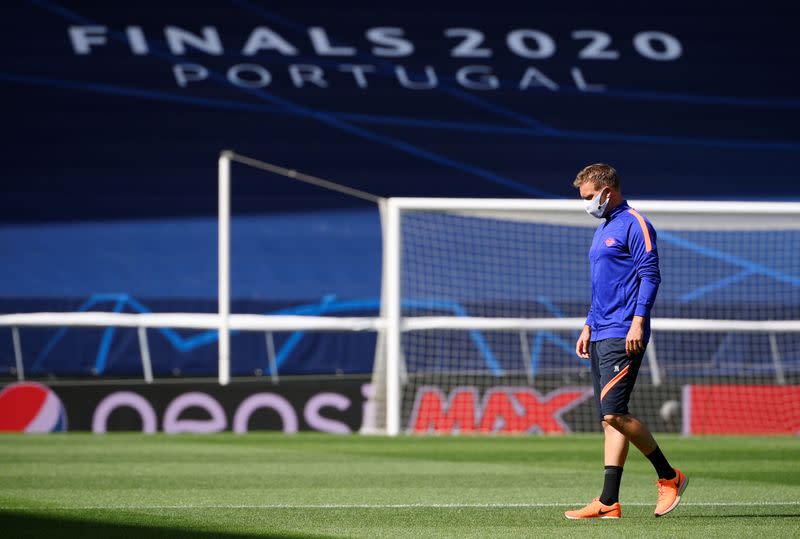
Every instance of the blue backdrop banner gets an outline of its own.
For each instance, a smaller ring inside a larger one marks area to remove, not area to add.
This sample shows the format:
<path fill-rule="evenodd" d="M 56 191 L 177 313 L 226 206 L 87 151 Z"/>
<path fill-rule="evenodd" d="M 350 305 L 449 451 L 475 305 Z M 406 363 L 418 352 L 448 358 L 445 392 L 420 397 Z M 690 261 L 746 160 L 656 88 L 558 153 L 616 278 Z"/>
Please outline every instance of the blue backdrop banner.
<path fill-rule="evenodd" d="M 345 2 L 262 2 L 243 0 L 191 3 L 34 0 L 5 6 L 0 37 L 0 101 L 4 106 L 3 180 L 0 184 L 0 295 L 3 312 L 34 310 L 211 310 L 216 292 L 216 158 L 226 148 L 384 196 L 575 197 L 571 181 L 582 165 L 609 161 L 620 171 L 624 195 L 630 198 L 800 200 L 797 178 L 800 114 L 796 67 L 800 62 L 793 8 L 769 9 L 737 2 L 701 7 L 675 2 L 657 6 L 577 1 L 528 6 L 391 3 L 365 7 Z M 233 297 L 246 312 L 337 308 L 338 312 L 375 314 L 380 284 L 380 227 L 376 207 L 235 164 L 233 196 Z M 26 329 L 22 345 L 33 373 L 130 373 L 139 368 L 134 336 L 125 332 L 65 334 Z M 284 350 L 288 372 L 368 372 L 372 361 L 369 338 L 357 337 L 323 348 L 318 337 L 295 337 Z M 172 331 L 155 340 L 159 372 L 214 373 L 213 334 L 185 336 Z M 243 375 L 263 368 L 263 340 L 239 337 L 233 345 L 260 349 L 234 368 Z M 66 345 L 73 363 L 64 371 L 49 359 Z M 2 339 L 2 370 L 12 370 L 10 339 Z M 564 310 L 581 312 L 589 300 L 577 298 Z"/>

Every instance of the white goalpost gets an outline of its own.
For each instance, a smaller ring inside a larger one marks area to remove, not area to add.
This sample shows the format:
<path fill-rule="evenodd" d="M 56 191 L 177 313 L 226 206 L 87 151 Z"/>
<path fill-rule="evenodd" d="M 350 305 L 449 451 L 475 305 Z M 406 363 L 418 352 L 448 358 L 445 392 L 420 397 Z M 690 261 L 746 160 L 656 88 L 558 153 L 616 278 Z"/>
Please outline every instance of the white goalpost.
<path fill-rule="evenodd" d="M 598 221 L 587 215 L 578 200 L 415 198 L 383 198 L 225 150 L 218 159 L 218 313 L 33 313 L 0 315 L 0 325 L 11 329 L 18 378 L 24 378 L 20 327 L 138 327 L 143 377 L 152 382 L 147 328 L 213 329 L 218 331 L 218 380 L 223 386 L 231 381 L 230 333 L 236 331 L 270 332 L 293 331 L 373 332 L 377 335 L 371 394 L 366 408 L 362 433 L 556 433 L 597 430 L 588 364 L 575 356 L 574 342 L 584 323 L 590 300 L 588 250 Z M 652 315 L 652 335 L 634 393 L 631 410 L 646 419 L 653 429 L 698 434 L 722 433 L 735 434 L 800 432 L 800 202 L 655 201 L 629 202 L 655 225 L 663 279 Z M 258 315 L 231 313 L 230 240 L 231 161 L 375 203 L 380 211 L 383 243 L 381 290 L 380 313 L 366 317 Z M 766 423 L 753 415 L 756 403 L 768 403 L 778 412 Z"/>
<path fill-rule="evenodd" d="M 216 328 L 218 332 L 218 377 L 220 385 L 227 385 L 230 380 L 230 329 L 271 332 L 276 331 L 353 331 L 376 330 L 384 324 L 380 318 L 361 318 L 272 315 L 247 315 L 252 324 L 249 328 L 245 326 L 234 326 L 232 321 L 235 316 L 230 314 L 230 275 L 231 255 L 230 251 L 231 191 L 231 162 L 235 161 L 241 164 L 283 176 L 374 203 L 382 203 L 382 198 L 290 169 L 284 168 L 238 154 L 230 150 L 221 151 L 218 161 L 218 324 Z"/>
<path fill-rule="evenodd" d="M 231 151 L 222 151 L 218 160 L 218 315 L 219 319 L 218 332 L 218 376 L 220 385 L 228 385 L 230 378 L 230 233 L 230 192 L 231 188 L 230 171 Z"/>
<path fill-rule="evenodd" d="M 0 327 L 11 328 L 15 361 L 15 369 L 18 380 L 25 380 L 24 359 L 22 353 L 20 328 L 46 327 L 103 328 L 137 328 L 143 378 L 146 383 L 153 383 L 153 377 L 147 330 L 157 328 L 197 330 L 216 330 L 218 334 L 217 374 L 219 385 L 228 385 L 231 379 L 230 335 L 232 331 L 263 332 L 269 342 L 272 333 L 301 331 L 310 332 L 377 332 L 386 328 L 382 317 L 343 317 L 335 316 L 231 314 L 231 194 L 232 186 L 231 161 L 255 168 L 378 204 L 382 198 L 319 178 L 254 159 L 227 150 L 221 152 L 218 158 L 218 313 L 142 313 L 138 314 L 111 312 L 50 312 L 0 314 Z"/>

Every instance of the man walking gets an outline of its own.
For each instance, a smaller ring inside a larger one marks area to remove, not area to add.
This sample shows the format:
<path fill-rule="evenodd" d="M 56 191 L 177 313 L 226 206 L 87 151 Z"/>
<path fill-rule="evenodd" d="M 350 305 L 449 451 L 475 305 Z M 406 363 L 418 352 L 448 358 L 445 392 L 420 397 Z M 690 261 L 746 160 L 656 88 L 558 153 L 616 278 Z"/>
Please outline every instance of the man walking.
<path fill-rule="evenodd" d="M 658 498 L 654 516 L 663 516 L 676 508 L 689 479 L 682 473 L 671 467 L 646 425 L 628 412 L 628 404 L 650 334 L 650 314 L 660 282 L 660 276 L 655 231 L 651 224 L 622 198 L 619 179 L 614 168 L 606 164 L 592 164 L 579 171 L 573 184 L 579 191 L 589 214 L 603 221 L 596 230 L 589 253 L 592 285 L 592 301 L 584 328 L 576 344 L 576 353 L 580 358 L 590 359 L 595 401 L 604 434 L 605 479 L 602 493 L 584 508 L 564 513 L 568 519 L 595 518 L 621 518 L 619 491 L 623 469 L 631 442 L 649 459 L 657 472 Z"/>

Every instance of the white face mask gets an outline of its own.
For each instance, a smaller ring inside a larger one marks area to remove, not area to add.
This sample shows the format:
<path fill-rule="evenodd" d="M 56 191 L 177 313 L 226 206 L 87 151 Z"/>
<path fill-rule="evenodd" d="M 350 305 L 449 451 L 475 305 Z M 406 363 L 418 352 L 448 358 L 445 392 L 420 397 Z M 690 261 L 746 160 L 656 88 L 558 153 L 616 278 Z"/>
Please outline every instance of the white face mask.
<path fill-rule="evenodd" d="M 601 205 L 600 200 L 605 190 L 605 188 L 591 200 L 585 202 L 585 208 L 588 214 L 599 219 L 603 218 L 608 204 L 610 199 L 610 196 L 606 198 L 605 203 L 604 201 Z"/>

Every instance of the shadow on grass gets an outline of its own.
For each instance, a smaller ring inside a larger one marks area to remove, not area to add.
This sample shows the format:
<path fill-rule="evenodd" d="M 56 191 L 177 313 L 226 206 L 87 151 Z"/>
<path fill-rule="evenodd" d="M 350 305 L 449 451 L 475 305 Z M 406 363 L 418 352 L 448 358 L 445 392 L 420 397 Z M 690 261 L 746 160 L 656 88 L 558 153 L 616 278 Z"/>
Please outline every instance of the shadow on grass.
<path fill-rule="evenodd" d="M 208 530 L 195 530 L 144 524 L 118 523 L 51 515 L 45 515 L 23 511 L 1 510 L 0 515 L 0 535 L 11 538 L 24 537 L 71 538 L 79 537 L 86 538 L 98 537 L 107 538 L 168 538 L 172 539 L 203 538 L 240 539 L 251 537 L 298 539 L 322 539 L 328 536 L 266 531 L 250 534 Z"/>

